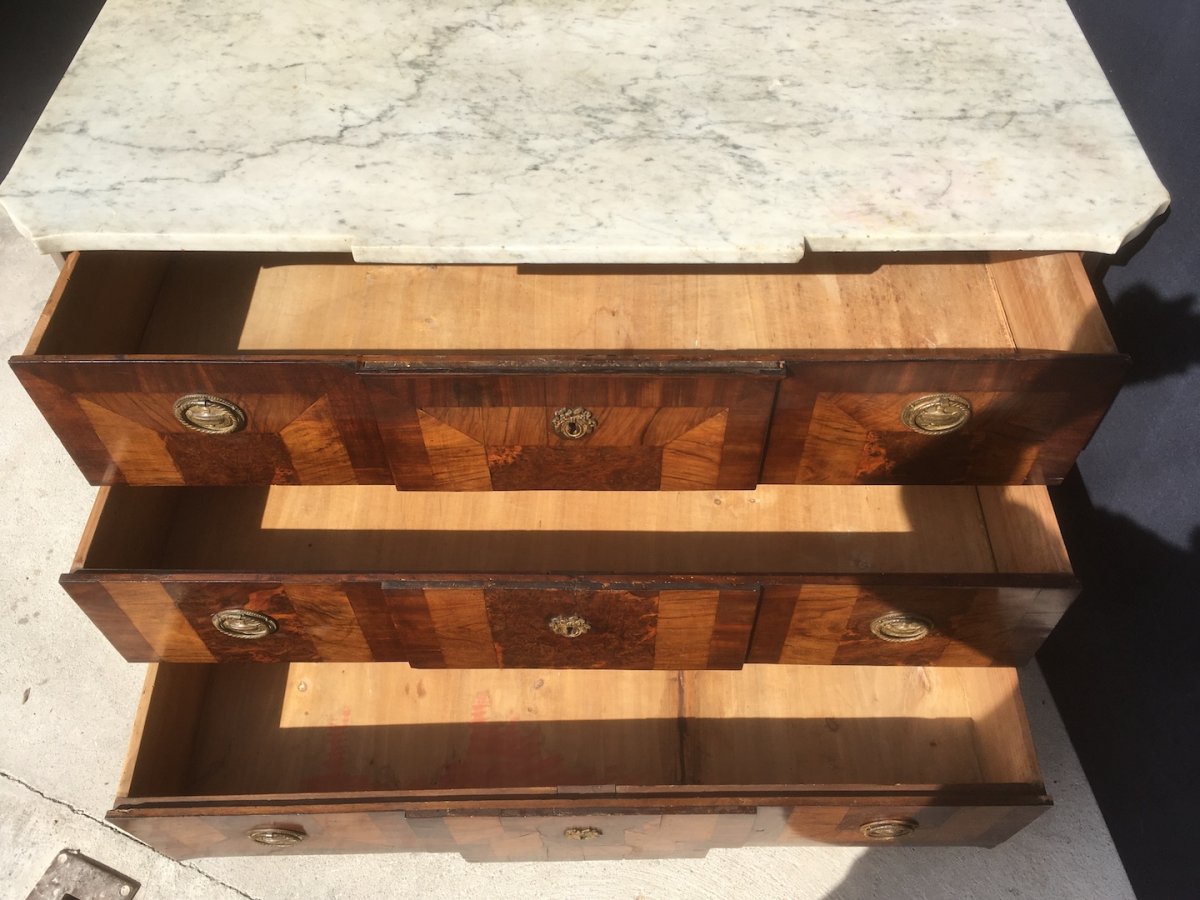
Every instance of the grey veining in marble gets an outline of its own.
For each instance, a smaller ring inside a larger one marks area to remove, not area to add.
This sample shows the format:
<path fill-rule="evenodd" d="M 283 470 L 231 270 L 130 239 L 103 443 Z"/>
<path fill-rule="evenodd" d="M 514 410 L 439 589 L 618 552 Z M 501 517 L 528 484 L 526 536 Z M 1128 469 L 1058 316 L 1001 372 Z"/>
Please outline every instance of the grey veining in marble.
<path fill-rule="evenodd" d="M 811 250 L 1062 249 L 1113 251 L 1164 207 L 1168 200 L 1063 0 L 443 0 L 110 0 L 0 192 L 15 223 L 43 249 L 231 249 L 352 250 L 360 260 L 388 262 L 788 262 Z"/>

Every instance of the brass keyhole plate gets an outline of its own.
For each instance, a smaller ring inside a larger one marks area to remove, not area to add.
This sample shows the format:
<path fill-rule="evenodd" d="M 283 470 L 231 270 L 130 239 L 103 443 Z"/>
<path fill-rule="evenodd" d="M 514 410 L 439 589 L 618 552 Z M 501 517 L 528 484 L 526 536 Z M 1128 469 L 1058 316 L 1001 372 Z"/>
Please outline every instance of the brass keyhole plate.
<path fill-rule="evenodd" d="M 583 618 L 577 615 L 559 615 L 552 618 L 549 623 L 550 630 L 557 635 L 568 638 L 577 638 L 591 630 L 591 625 Z"/>
<path fill-rule="evenodd" d="M 551 424 L 554 431 L 559 437 L 571 440 L 576 440 L 584 438 L 591 434 L 598 426 L 598 421 L 590 411 L 583 407 L 565 408 L 556 409 Z"/>
<path fill-rule="evenodd" d="M 569 839 L 582 841 L 596 838 L 602 836 L 603 832 L 601 829 L 590 826 L 573 826 L 564 829 L 564 836 Z"/>

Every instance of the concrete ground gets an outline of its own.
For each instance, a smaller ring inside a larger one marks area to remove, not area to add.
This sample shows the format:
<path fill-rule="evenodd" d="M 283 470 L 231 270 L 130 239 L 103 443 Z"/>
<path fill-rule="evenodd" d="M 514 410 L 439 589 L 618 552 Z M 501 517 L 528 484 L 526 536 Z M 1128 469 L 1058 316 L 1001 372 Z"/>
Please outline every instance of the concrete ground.
<path fill-rule="evenodd" d="M 872 898 L 1011 898 L 1103 900 L 1133 896 L 1103 820 L 1036 665 L 1022 671 L 1025 695 L 1048 789 L 1058 804 L 1030 827 L 997 849 L 827 848 L 715 850 L 704 860 L 572 863 L 468 864 L 456 856 L 410 854 L 201 860 L 179 864 L 102 821 L 115 792 L 145 667 L 125 663 L 56 584 L 57 576 L 68 568 L 94 495 L 13 376 L 0 372 L 0 409 L 8 410 L 0 434 L 0 605 L 5 614 L 0 637 L 0 896 L 24 898 L 60 848 L 74 847 L 143 883 L 139 898 L 263 898 L 559 898 L 829 898 L 849 900 Z M 4 357 L 21 352 L 57 275 L 55 265 L 22 240 L 0 210 L 0 335 Z"/>

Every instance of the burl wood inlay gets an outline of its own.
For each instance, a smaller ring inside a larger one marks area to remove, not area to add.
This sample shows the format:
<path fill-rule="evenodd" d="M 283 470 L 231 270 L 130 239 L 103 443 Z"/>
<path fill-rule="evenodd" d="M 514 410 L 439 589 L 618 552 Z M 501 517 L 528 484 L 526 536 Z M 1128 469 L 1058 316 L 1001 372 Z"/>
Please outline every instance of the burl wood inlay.
<path fill-rule="evenodd" d="M 664 490 L 750 488 L 755 485 L 777 380 L 728 376 L 552 376 L 542 375 L 473 377 L 449 375 L 439 379 L 376 373 L 366 375 L 397 485 L 403 489 L 475 490 L 583 489 Z M 584 407 L 598 424 L 590 434 L 574 439 L 556 434 L 552 423 L 557 409 Z"/>
<path fill-rule="evenodd" d="M 388 595 L 393 614 L 409 648 L 409 662 L 415 666 L 442 667 L 523 667 L 665 669 L 690 668 L 739 668 L 744 661 L 757 604 L 758 590 L 584 590 L 565 587 L 557 589 L 498 588 L 449 590 L 439 589 L 396 591 Z M 556 617 L 579 617 L 588 629 L 573 638 L 554 632 L 551 622 Z"/>

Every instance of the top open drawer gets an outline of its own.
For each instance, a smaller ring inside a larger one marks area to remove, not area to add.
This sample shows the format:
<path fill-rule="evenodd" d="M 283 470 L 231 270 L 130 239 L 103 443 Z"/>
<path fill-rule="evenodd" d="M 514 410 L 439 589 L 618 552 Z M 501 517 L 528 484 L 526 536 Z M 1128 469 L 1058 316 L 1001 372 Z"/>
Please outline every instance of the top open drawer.
<path fill-rule="evenodd" d="M 71 255 L 25 355 L 12 359 L 15 371 L 90 481 L 100 484 L 394 484 L 405 489 L 732 489 L 763 483 L 1040 483 L 1060 481 L 1112 400 L 1123 368 L 1075 254 L 1007 255 L 814 256 L 793 267 L 550 267 L 357 265 L 347 257 L 268 254 L 95 252 Z"/>

